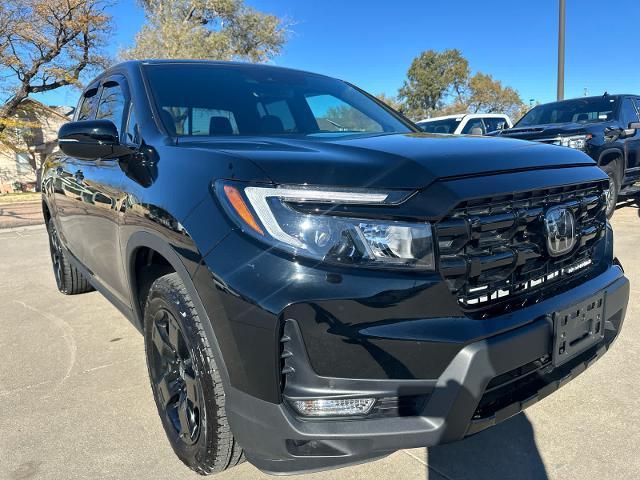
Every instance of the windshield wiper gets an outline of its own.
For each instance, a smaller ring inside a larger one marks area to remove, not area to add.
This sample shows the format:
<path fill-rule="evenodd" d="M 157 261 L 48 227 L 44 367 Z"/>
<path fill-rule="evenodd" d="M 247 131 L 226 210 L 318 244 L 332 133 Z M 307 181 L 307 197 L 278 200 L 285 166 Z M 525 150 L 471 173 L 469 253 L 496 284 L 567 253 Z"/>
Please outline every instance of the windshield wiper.
<path fill-rule="evenodd" d="M 323 119 L 325 120 L 337 128 L 341 131 L 349 131 L 347 128 L 343 126 L 338 123 L 326 118 Z"/>

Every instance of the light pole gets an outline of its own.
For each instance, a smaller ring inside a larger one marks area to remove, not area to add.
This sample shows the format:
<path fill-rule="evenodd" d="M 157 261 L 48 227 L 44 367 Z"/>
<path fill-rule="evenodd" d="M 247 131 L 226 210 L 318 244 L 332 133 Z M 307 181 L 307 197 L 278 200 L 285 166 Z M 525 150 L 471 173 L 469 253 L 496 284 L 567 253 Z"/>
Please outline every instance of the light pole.
<path fill-rule="evenodd" d="M 559 23 L 558 46 L 558 69 L 557 92 L 557 100 L 560 101 L 564 99 L 564 80 L 565 58 L 565 34 L 566 12 L 566 0 L 559 0 Z"/>

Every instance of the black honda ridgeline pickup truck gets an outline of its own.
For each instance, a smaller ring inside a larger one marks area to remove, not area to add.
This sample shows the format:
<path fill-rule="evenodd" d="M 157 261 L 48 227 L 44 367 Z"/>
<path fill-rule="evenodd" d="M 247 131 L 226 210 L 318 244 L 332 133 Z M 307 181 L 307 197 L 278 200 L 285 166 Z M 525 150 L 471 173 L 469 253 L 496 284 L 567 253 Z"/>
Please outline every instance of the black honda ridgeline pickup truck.
<path fill-rule="evenodd" d="M 355 86 L 325 76 L 268 66 L 192 61 L 145 61 L 120 64 L 107 71 L 85 88 L 74 121 L 59 129 L 59 151 L 48 158 L 43 176 L 43 205 L 57 286 L 63 294 L 100 291 L 143 332 L 153 394 L 166 434 L 179 459 L 201 474 L 217 473 L 246 459 L 268 473 L 290 473 L 327 469 L 382 457 L 396 450 L 460 440 L 516 414 L 585 370 L 608 349 L 622 328 L 630 287 L 613 253 L 613 234 L 606 217 L 607 177 L 586 154 L 576 150 L 518 140 L 430 135 Z"/>

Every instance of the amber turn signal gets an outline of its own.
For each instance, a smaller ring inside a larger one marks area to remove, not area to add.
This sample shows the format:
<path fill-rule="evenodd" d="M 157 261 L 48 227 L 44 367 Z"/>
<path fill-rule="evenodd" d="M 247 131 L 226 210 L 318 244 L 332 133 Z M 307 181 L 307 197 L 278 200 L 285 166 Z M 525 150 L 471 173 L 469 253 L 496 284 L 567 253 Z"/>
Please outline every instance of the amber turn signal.
<path fill-rule="evenodd" d="M 251 213 L 238 190 L 234 187 L 229 185 L 224 185 L 224 192 L 231 205 L 239 216 L 248 226 L 261 235 L 264 235 L 264 233 Z"/>

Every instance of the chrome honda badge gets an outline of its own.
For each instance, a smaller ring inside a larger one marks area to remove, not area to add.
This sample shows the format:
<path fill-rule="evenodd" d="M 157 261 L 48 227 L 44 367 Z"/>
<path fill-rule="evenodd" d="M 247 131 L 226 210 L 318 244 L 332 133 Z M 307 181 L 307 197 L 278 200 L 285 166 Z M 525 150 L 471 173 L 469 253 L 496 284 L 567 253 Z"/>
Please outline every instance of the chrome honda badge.
<path fill-rule="evenodd" d="M 576 225 L 575 218 L 571 210 L 565 207 L 555 207 L 548 210 L 544 217 L 544 221 L 548 252 L 552 256 L 560 256 L 572 250 L 576 242 Z"/>

